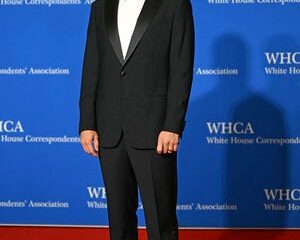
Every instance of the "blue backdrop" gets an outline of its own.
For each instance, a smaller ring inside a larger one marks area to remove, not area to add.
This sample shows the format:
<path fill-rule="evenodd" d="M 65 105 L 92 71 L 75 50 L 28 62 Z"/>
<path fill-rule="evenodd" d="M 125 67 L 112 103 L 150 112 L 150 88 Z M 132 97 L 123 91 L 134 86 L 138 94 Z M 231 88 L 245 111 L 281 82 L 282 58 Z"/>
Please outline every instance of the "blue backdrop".
<path fill-rule="evenodd" d="M 300 34 L 298 25 L 300 5 L 299 1 L 293 0 L 286 1 L 254 0 L 241 1 L 233 0 L 192 0 L 196 32 L 195 72 L 191 98 L 186 118 L 187 122 L 178 154 L 179 187 L 178 216 L 181 227 L 209 227 L 300 228 L 300 162 L 299 136 L 300 132 Z M 0 4 L 0 131 L 0 224 L 95 225 L 107 225 L 106 199 L 98 159 L 86 155 L 81 148 L 77 134 L 79 114 L 78 104 L 82 62 L 90 5 L 89 1 L 71 0 L 44 1 L 26 0 L 14 1 L 2 0 Z M 140 225 L 144 225 L 143 212 L 140 203 L 139 214 Z"/>

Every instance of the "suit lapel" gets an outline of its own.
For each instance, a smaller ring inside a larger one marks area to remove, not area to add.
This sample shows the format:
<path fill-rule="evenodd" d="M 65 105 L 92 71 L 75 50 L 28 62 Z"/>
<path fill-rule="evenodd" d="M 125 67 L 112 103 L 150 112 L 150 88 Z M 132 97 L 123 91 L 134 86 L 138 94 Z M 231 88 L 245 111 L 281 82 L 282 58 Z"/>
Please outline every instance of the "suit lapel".
<path fill-rule="evenodd" d="M 121 46 L 118 31 L 117 18 L 118 4 L 118 0 L 105 0 L 105 22 L 107 34 L 115 53 L 119 60 L 122 66 L 124 63 L 124 59 L 123 59 Z"/>
<path fill-rule="evenodd" d="M 151 21 L 155 13 L 158 8 L 158 4 L 160 0 L 145 0 L 143 7 L 139 16 L 133 33 L 131 39 L 127 52 L 125 59 L 123 58 L 120 40 L 118 30 L 117 20 L 118 4 L 118 0 L 105 0 L 105 23 L 107 31 L 108 36 L 113 48 L 115 53 L 119 60 L 122 66 L 125 65 L 137 46 Z"/>
<path fill-rule="evenodd" d="M 145 0 L 145 2 L 140 14 L 137 20 L 137 22 L 133 33 L 131 39 L 128 49 L 125 59 L 125 63 L 126 63 L 134 51 L 136 47 L 140 41 L 147 27 L 150 23 L 158 7 L 158 0 Z"/>

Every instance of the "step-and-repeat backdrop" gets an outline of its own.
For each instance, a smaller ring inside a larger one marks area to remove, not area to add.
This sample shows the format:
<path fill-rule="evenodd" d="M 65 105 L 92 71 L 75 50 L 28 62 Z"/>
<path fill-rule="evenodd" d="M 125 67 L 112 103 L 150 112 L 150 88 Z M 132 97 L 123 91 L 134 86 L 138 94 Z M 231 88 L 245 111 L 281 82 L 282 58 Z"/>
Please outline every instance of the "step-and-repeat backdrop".
<path fill-rule="evenodd" d="M 178 215 L 181 227 L 200 227 L 293 228 L 300 227 L 300 109 L 300 40 L 299 23 L 300 0 L 192 0 L 196 32 L 196 45 L 194 78 L 191 99 L 186 118 L 187 122 L 179 152 L 179 184 Z M 99 225 L 108 225 L 106 198 L 98 159 L 84 154 L 78 139 L 79 95 L 82 61 L 91 2 L 80 0 L 0 0 L 0 7 L 0 224 Z M 140 225 L 144 225 L 143 208 L 141 203 L 138 210 Z"/>

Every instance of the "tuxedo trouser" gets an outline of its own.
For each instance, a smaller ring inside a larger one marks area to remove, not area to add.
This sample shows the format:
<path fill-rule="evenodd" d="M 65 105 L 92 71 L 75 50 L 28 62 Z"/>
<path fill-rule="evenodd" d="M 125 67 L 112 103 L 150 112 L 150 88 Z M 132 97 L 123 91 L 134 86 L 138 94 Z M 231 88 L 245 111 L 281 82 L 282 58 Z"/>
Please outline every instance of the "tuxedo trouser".
<path fill-rule="evenodd" d="M 144 212 L 148 236 L 148 240 L 178 240 L 178 223 L 176 213 L 177 191 L 177 151 L 170 154 L 158 154 L 155 149 L 137 149 L 131 146 L 127 143 L 125 134 L 122 131 L 122 135 L 117 146 L 110 148 L 104 147 L 100 147 L 99 152 L 99 157 L 102 174 L 106 191 L 109 223 L 110 240 L 134 240 L 138 239 L 137 227 L 138 223 L 136 212 L 138 208 L 138 188 L 140 191 L 142 204 Z M 101 136 L 100 138 L 100 146 L 101 144 Z"/>

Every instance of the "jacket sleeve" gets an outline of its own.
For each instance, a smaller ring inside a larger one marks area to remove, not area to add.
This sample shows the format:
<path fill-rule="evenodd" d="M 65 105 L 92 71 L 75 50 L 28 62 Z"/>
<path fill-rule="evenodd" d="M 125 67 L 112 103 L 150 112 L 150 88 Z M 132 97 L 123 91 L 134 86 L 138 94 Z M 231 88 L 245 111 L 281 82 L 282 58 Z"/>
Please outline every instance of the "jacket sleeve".
<path fill-rule="evenodd" d="M 96 30 L 95 11 L 93 3 L 91 7 L 88 26 L 86 38 L 85 50 L 84 54 L 82 72 L 81 84 L 79 105 L 80 111 L 79 129 L 79 133 L 84 130 L 96 130 L 96 121 L 95 106 L 96 94 L 99 78 L 99 69 L 100 71 L 99 61 Z"/>
<path fill-rule="evenodd" d="M 194 22 L 192 12 L 192 8 L 190 0 L 180 0 L 180 3 L 177 8 L 173 21 L 169 63 L 169 76 L 168 83 L 167 106 L 164 124 L 162 130 L 178 133 L 181 137 L 185 122 L 185 116 L 189 99 L 193 77 L 195 41 Z"/>

